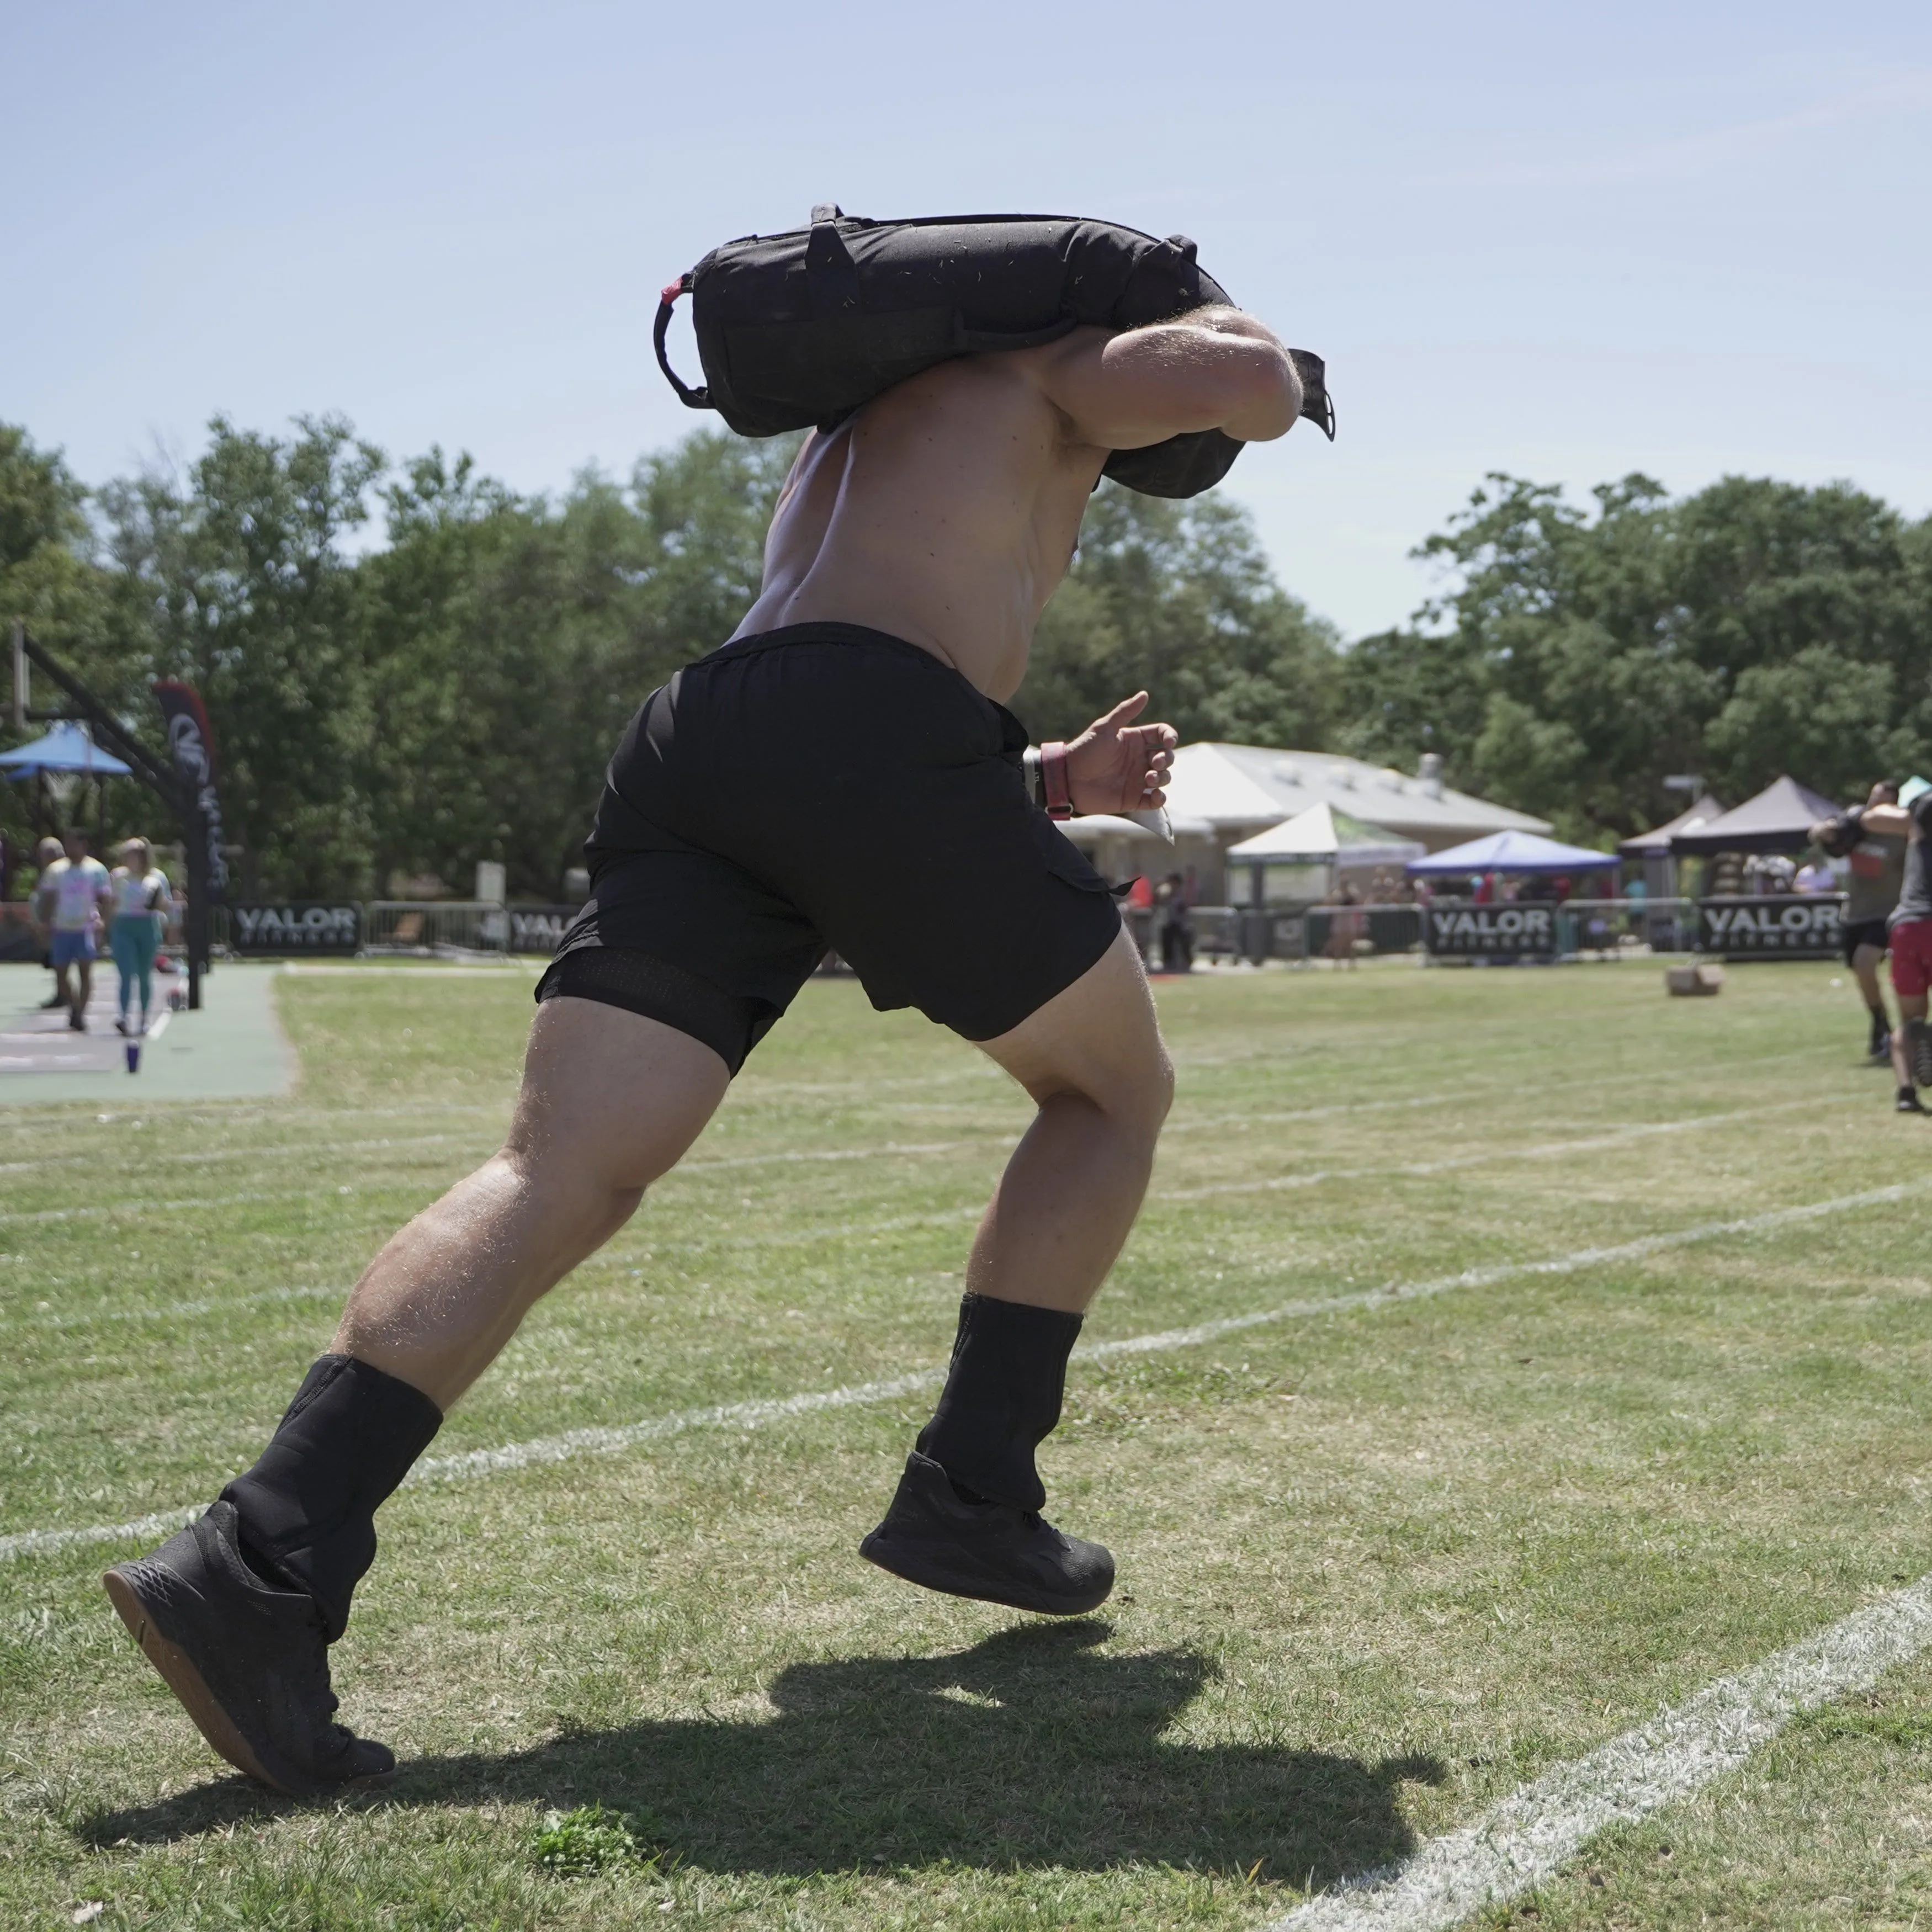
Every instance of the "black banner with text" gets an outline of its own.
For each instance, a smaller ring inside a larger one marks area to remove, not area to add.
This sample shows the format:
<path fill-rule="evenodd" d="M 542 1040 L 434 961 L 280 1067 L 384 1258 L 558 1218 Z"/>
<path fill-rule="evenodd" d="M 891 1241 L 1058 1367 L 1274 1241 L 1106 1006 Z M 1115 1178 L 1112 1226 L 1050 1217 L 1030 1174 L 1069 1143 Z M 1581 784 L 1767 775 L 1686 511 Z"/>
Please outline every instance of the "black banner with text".
<path fill-rule="evenodd" d="M 568 924 L 579 908 L 574 906 L 533 904 L 512 904 L 506 908 L 508 918 L 508 950 L 512 953 L 550 955 L 554 953 Z"/>
<path fill-rule="evenodd" d="M 1835 956 L 1840 949 L 1842 898 L 1834 894 L 1710 898 L 1699 901 L 1699 950 L 1732 961 L 1762 958 L 1822 958 Z"/>
<path fill-rule="evenodd" d="M 230 946 L 240 955 L 283 956 L 353 955 L 362 945 L 362 909 L 354 902 L 296 902 L 236 903 L 230 908 Z"/>
<path fill-rule="evenodd" d="M 1428 952 L 1438 957 L 1502 958 L 1554 958 L 1556 950 L 1555 907 L 1546 903 L 1479 904 L 1438 901 L 1427 908 L 1424 916 L 1424 937 Z"/>

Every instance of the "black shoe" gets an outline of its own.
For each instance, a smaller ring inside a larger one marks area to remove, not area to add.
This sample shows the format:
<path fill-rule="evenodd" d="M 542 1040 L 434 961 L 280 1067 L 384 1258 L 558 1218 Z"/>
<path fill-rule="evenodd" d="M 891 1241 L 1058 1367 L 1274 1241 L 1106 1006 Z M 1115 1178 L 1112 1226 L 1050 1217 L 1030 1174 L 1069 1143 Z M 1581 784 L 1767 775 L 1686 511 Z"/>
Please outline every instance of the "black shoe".
<path fill-rule="evenodd" d="M 1034 1513 L 1000 1502 L 968 1502 L 960 1498 L 941 1465 L 915 1450 L 910 1456 L 886 1518 L 859 1546 L 862 1556 L 894 1575 L 938 1592 L 1050 1615 L 1079 1615 L 1096 1609 L 1109 1594 L 1114 1578 L 1114 1559 L 1102 1546 L 1065 1536 Z"/>
<path fill-rule="evenodd" d="M 80 1012 L 70 1012 L 68 1024 L 69 1030 L 77 1032 L 85 1032 L 86 1029 L 84 1018 Z"/>
<path fill-rule="evenodd" d="M 117 1613 L 213 1748 L 238 1768 L 290 1796 L 312 1797 L 386 1776 L 394 1769 L 394 1756 L 384 1745 L 358 1738 L 332 1719 L 338 1702 L 331 1689 L 323 1627 L 316 1604 L 305 1593 L 272 1587 L 246 1565 L 235 1542 L 235 1507 L 221 1502 L 147 1558 L 109 1570 L 102 1580 Z"/>
<path fill-rule="evenodd" d="M 1887 1064 L 1890 1058 L 1892 1041 L 1890 1033 L 1874 1034 L 1868 1048 L 1868 1056 L 1872 1065 Z"/>
<path fill-rule="evenodd" d="M 1898 1090 L 1894 1104 L 1895 1111 L 1902 1113 L 1925 1114 L 1927 1110 L 1920 1101 L 1914 1088 L 1907 1086 L 1900 1088 Z"/>
<path fill-rule="evenodd" d="M 41 1003 L 39 1010 L 44 1011 L 49 1011 L 69 1006 L 71 1002 L 68 997 L 57 992 Z"/>

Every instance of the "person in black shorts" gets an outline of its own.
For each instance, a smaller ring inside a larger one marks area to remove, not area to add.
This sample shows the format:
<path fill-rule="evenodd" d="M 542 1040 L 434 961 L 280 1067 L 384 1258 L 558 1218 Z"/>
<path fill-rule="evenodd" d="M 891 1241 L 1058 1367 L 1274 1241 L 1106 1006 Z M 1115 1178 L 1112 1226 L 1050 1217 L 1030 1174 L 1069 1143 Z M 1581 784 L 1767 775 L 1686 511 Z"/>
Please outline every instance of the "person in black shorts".
<path fill-rule="evenodd" d="M 1121 922 L 1107 885 L 1030 795 L 1023 765 L 1028 736 L 1015 716 L 930 652 L 860 626 L 820 621 L 739 638 L 682 670 L 645 703 L 617 748 L 586 847 L 592 893 L 566 932 L 536 995 L 598 1000 L 649 1015 L 704 1041 L 735 1072 L 830 948 L 854 969 L 876 1008 L 914 1006 L 973 1041 L 1003 1035 L 1088 970 L 1115 940 Z"/>
<path fill-rule="evenodd" d="M 1887 920 L 1898 901 L 1904 880 L 1906 842 L 1902 836 L 1878 832 L 1864 824 L 1864 814 L 1873 807 L 1898 806 L 1899 787 L 1883 781 L 1873 784 L 1864 807 L 1857 807 L 1812 827 L 1812 842 L 1830 856 L 1846 861 L 1850 876 L 1840 927 L 1844 955 L 1867 1007 L 1870 1020 L 1867 1055 L 1874 1066 L 1891 1064 L 1892 1031 L 1877 971 L 1888 947 Z"/>
<path fill-rule="evenodd" d="M 1271 332 L 1236 310 L 1216 309 L 1120 334 L 1080 327 L 1049 346 L 958 358 L 902 383 L 800 451 L 767 536 L 763 588 L 734 634 L 646 699 L 613 758 L 588 844 L 592 890 L 540 982 L 520 1096 L 502 1150 L 390 1240 L 353 1289 L 331 1349 L 314 1365 L 264 1453 L 190 1528 L 104 1580 L 117 1612 L 218 1751 L 285 1792 L 319 1793 L 387 1774 L 392 1754 L 337 1724 L 327 1657 L 376 1551 L 374 1514 L 536 1301 L 617 1231 L 702 1130 L 734 1076 L 830 946 L 851 964 L 876 1006 L 914 1006 L 983 1048 L 1036 1106 L 974 1237 L 945 1385 L 862 1556 L 892 1574 L 937 1590 L 1048 1614 L 1090 1610 L 1112 1586 L 1110 1552 L 1048 1524 L 1035 1450 L 1057 1423 L 1073 1340 L 1138 1210 L 1172 1084 L 1140 958 L 1102 883 L 1054 824 L 1055 817 L 1158 806 L 1176 736 L 1134 694 L 1072 742 L 1031 748 L 1006 704 L 1022 681 L 1038 614 L 1068 566 L 1087 502 L 1110 453 L 1211 428 L 1245 440 L 1285 434 L 1303 402 L 1294 362 Z"/>

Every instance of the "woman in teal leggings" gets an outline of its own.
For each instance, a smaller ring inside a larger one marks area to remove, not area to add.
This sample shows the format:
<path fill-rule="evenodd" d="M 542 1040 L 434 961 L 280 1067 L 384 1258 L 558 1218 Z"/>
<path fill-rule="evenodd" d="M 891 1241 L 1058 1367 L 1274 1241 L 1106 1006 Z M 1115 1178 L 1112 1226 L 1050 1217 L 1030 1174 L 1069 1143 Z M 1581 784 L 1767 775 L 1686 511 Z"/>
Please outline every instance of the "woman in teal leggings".
<path fill-rule="evenodd" d="M 146 1034 L 152 1002 L 153 968 L 161 926 L 171 903 L 170 888 L 165 874 L 153 866 L 152 847 L 146 839 L 136 837 L 127 840 L 121 848 L 122 862 L 111 874 L 114 910 L 110 937 L 111 951 L 119 974 L 118 1029 L 123 1034 Z M 130 1029 L 130 997 L 139 984 L 140 1018 L 138 1027 Z"/>

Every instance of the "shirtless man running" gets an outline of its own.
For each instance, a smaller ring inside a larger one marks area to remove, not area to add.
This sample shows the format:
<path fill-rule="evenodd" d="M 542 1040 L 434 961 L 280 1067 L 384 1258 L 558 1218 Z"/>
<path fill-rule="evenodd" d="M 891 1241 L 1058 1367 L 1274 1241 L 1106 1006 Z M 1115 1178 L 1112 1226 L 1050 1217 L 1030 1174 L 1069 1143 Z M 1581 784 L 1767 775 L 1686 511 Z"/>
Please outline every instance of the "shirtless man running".
<path fill-rule="evenodd" d="M 1041 807 L 1110 812 L 1160 803 L 1175 733 L 1136 722 L 1146 694 L 1130 697 L 1070 744 L 1035 757 L 1004 702 L 1022 682 L 1036 620 L 1069 566 L 1086 503 L 1110 452 L 1215 427 L 1243 441 L 1280 437 L 1297 419 L 1301 387 L 1288 353 L 1264 327 L 1222 308 L 1130 332 L 1082 328 L 1046 348 L 957 358 L 903 383 L 801 451 L 770 526 L 763 590 L 732 638 L 646 698 L 613 759 L 588 845 L 594 890 L 539 986 L 520 1094 L 502 1150 L 395 1235 L 373 1261 L 262 1457 L 190 1528 L 104 1580 L 116 1610 L 214 1748 L 241 1768 L 292 1795 L 316 1794 L 388 1772 L 393 1755 L 336 1724 L 326 1656 L 375 1553 L 374 1514 L 538 1299 L 615 1234 L 703 1130 L 738 1068 L 830 945 L 853 965 L 876 1007 L 914 1006 L 976 1043 L 1024 1088 L 1037 1106 L 976 1233 L 948 1379 L 884 1519 L 861 1546 L 874 1563 L 926 1587 L 1038 1612 L 1085 1612 L 1112 1588 L 1112 1556 L 1045 1523 L 1034 1450 L 1057 1422 L 1073 1340 L 1138 1211 L 1172 1082 L 1139 959 L 1106 887 Z"/>

